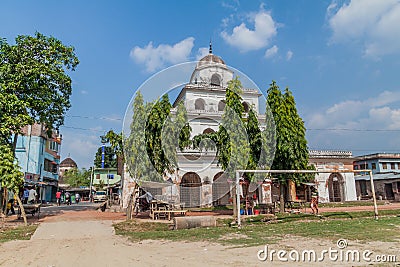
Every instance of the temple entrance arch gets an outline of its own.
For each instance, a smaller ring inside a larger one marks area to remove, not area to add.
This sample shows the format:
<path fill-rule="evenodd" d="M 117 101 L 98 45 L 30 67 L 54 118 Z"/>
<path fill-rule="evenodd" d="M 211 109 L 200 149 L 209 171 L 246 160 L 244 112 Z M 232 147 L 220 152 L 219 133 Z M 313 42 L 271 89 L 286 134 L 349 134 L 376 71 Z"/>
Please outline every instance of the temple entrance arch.
<path fill-rule="evenodd" d="M 345 200 L 344 193 L 344 180 L 341 174 L 339 173 L 332 173 L 329 177 L 328 181 L 329 201 L 332 202 L 341 202 Z"/>
<path fill-rule="evenodd" d="M 228 182 L 227 177 L 225 173 L 221 171 L 216 174 L 213 179 L 212 188 L 212 194 L 213 206 L 219 206 L 231 204 L 229 203 L 230 193 L 230 186 Z"/>
<path fill-rule="evenodd" d="M 201 179 L 199 175 L 197 173 L 193 172 L 187 172 L 187 173 L 183 175 L 180 185 L 180 201 L 184 208 L 185 207 L 200 207 L 201 201 Z"/>

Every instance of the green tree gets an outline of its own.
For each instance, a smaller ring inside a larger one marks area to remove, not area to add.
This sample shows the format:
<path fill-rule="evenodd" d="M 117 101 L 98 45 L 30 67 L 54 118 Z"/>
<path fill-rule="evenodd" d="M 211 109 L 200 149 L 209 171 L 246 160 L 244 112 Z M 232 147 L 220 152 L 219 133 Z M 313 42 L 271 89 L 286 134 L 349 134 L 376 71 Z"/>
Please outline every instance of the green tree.
<path fill-rule="evenodd" d="M 70 108 L 70 96 L 72 91 L 71 84 L 71 79 L 66 72 L 68 70 L 74 71 L 79 62 L 78 58 L 75 55 L 73 47 L 64 45 L 61 41 L 53 37 L 47 37 L 37 32 L 34 36 L 18 35 L 15 40 L 15 45 L 9 45 L 5 39 L 0 39 L 0 100 L 1 104 L 0 123 L 1 142 L 11 142 L 11 136 L 15 133 L 13 142 L 15 148 L 17 135 L 22 127 L 36 122 L 46 125 L 49 136 L 53 128 L 57 128 L 63 124 L 65 112 Z"/>
<path fill-rule="evenodd" d="M 123 137 L 122 133 L 116 134 L 113 130 L 109 130 L 105 136 L 107 140 L 110 144 L 112 149 L 113 149 L 115 154 L 122 157 L 124 153 L 123 148 Z"/>
<path fill-rule="evenodd" d="M 125 160 L 127 164 L 130 175 L 136 182 L 140 179 L 145 180 L 153 180 L 158 178 L 157 174 L 147 155 L 147 151 L 146 138 L 145 134 L 147 117 L 152 107 L 151 102 L 145 105 L 142 94 L 139 90 L 134 98 L 133 107 L 133 112 L 132 121 L 130 127 L 130 134 L 124 140 L 124 148 Z"/>
<path fill-rule="evenodd" d="M 248 116 L 246 126 L 246 130 L 249 142 L 250 150 L 250 156 L 247 165 L 246 169 L 250 170 L 254 170 L 257 169 L 260 158 L 262 147 L 262 135 L 261 137 L 262 132 L 261 132 L 258 120 L 256 115 L 252 108 L 249 109 Z M 253 173 L 247 173 L 247 177 L 251 180 L 254 175 Z"/>
<path fill-rule="evenodd" d="M 178 168 L 178 160 L 176 152 L 178 148 L 182 151 L 184 148 L 189 147 L 191 143 L 190 136 L 191 132 L 191 128 L 187 120 L 187 112 L 183 102 L 179 102 L 176 109 L 176 112 L 172 114 L 172 113 L 167 117 L 163 125 L 161 135 L 161 140 L 163 152 L 165 156 L 165 161 L 167 162 L 165 172 L 172 173 Z"/>
<path fill-rule="evenodd" d="M 75 168 L 74 168 L 65 172 L 64 177 L 63 176 L 64 181 L 72 187 L 90 186 L 91 173 L 91 169 L 88 170 L 84 168 L 80 170 Z"/>
<path fill-rule="evenodd" d="M 115 153 L 111 146 L 105 146 L 104 164 L 104 168 L 116 168 L 117 166 L 116 154 Z M 96 153 L 94 161 L 94 166 L 97 168 L 101 168 L 102 166 L 102 147 L 99 147 Z"/>
<path fill-rule="evenodd" d="M 167 94 L 164 94 L 160 100 L 156 101 L 151 110 L 148 117 L 146 124 L 145 136 L 146 140 L 146 145 L 147 153 L 149 157 L 151 162 L 156 170 L 160 175 L 164 175 L 165 171 L 170 171 L 173 167 L 173 163 L 168 160 L 167 156 L 164 151 L 162 145 L 162 130 L 165 123 L 170 113 L 171 105 Z"/>
<path fill-rule="evenodd" d="M 275 157 L 272 165 L 272 169 L 281 170 L 298 170 L 311 169 L 308 165 L 308 155 L 307 141 L 305 136 L 306 130 L 304 123 L 297 111 L 294 97 L 288 88 L 286 88 L 283 94 L 274 80 L 268 90 L 268 95 L 267 102 L 272 112 L 276 128 L 276 146 Z M 294 174 L 280 174 L 282 175 L 277 175 L 280 181 L 281 211 L 284 209 L 284 200 L 286 200 L 286 192 L 285 187 L 289 179 L 297 183 L 310 178 L 310 175 Z"/>
<path fill-rule="evenodd" d="M 19 196 L 19 189 L 23 186 L 24 182 L 24 176 L 19 167 L 16 161 L 12 150 L 9 145 L 0 145 L 0 180 L 2 188 L 6 188 L 12 191 L 16 197 L 20 208 L 22 216 L 23 216 L 25 225 L 27 225 L 27 221 L 26 216 L 21 200 Z M 3 209 L 0 210 L 3 212 Z M 5 193 L 5 197 L 7 197 Z"/>

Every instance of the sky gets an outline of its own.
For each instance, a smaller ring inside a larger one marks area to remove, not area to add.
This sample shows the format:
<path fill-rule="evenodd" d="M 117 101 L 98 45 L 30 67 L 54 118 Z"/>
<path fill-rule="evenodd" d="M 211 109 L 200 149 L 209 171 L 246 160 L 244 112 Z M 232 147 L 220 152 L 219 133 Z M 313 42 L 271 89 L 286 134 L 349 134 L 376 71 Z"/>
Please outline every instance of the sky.
<path fill-rule="evenodd" d="M 61 151 L 61 160 L 69 156 L 75 160 L 80 168 L 92 166 L 96 150 L 101 146 L 100 137 L 110 129 L 120 132 L 126 109 L 136 90 L 148 79 L 164 69 L 180 63 L 195 61 L 207 53 L 211 38 L 213 47 L 213 53 L 219 56 L 229 65 L 244 73 L 265 93 L 273 79 L 283 89 L 287 87 L 293 92 L 299 113 L 306 125 L 309 149 L 324 150 L 347 150 L 359 155 L 379 152 L 400 153 L 400 29 L 400 0 L 322 0 L 318 1 L 300 0 L 230 1 L 226 0 L 158 1 L 123 1 L 79 0 L 59 1 L 44 0 L 32 1 L 6 0 L 0 3 L 0 36 L 12 43 L 17 35 L 33 35 L 36 31 L 60 39 L 64 44 L 73 46 L 80 62 L 75 72 L 69 73 L 73 81 L 72 107 L 66 114 L 65 125 L 60 128 L 63 139 Z"/>

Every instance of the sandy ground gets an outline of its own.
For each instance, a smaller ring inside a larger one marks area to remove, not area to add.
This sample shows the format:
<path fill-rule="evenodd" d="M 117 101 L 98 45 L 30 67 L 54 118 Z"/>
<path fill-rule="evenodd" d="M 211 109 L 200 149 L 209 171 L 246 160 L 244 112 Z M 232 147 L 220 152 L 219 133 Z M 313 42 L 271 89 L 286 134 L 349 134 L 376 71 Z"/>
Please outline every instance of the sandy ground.
<path fill-rule="evenodd" d="M 365 266 L 369 264 L 364 261 L 360 262 L 331 261 L 326 254 L 324 262 L 294 262 L 290 260 L 286 262 L 278 261 L 276 253 L 272 262 L 269 257 L 266 261 L 260 261 L 257 257 L 258 252 L 266 248 L 262 246 L 245 248 L 231 248 L 205 242 L 188 242 L 146 241 L 133 243 L 122 237 L 115 235 L 112 226 L 113 221 L 123 220 L 125 215 L 117 213 L 102 213 L 98 211 L 68 211 L 53 216 L 46 217 L 40 220 L 40 225 L 30 241 L 12 241 L 0 245 L 0 266 L 137 266 L 272 266 Z M 294 249 L 301 253 L 305 249 L 309 250 L 315 249 L 318 257 L 323 249 L 338 249 L 336 242 L 287 236 L 284 241 L 277 244 L 268 245 L 268 251 L 275 250 L 284 250 L 289 252 Z M 351 242 L 343 251 L 357 249 L 361 251 L 368 250 L 373 250 L 372 258 L 379 254 L 386 255 L 395 255 L 400 262 L 400 243 L 386 243 L 376 242 L 364 244 L 358 244 Z M 392 263 L 386 266 L 396 266 Z M 262 252 L 259 256 L 265 256 Z"/>

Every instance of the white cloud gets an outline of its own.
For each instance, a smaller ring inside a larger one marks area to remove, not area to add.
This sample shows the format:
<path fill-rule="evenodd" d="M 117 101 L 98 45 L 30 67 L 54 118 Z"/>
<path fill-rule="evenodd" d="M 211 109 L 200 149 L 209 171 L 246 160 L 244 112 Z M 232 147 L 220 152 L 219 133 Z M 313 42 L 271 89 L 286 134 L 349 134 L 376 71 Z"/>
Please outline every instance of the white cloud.
<path fill-rule="evenodd" d="M 312 128 L 339 128 L 362 129 L 380 128 L 381 129 L 400 129 L 400 92 L 384 91 L 376 97 L 372 97 L 361 101 L 348 100 L 335 104 L 324 111 L 325 112 L 312 114 L 307 121 L 307 127 Z"/>
<path fill-rule="evenodd" d="M 167 64 L 174 64 L 183 62 L 188 60 L 190 54 L 194 45 L 194 37 L 189 37 L 173 45 L 161 44 L 156 47 L 154 47 L 152 42 L 149 42 L 149 44 L 142 48 L 137 46 L 132 49 L 130 53 L 131 58 L 136 62 L 141 64 L 145 64 L 147 72 L 152 72 L 163 67 Z"/>
<path fill-rule="evenodd" d="M 314 112 L 305 118 L 307 129 L 307 137 L 309 141 L 309 145 L 311 149 L 326 149 L 353 150 L 353 154 L 364 154 L 380 152 L 400 151 L 400 138 L 399 134 L 400 128 L 400 92 L 394 91 L 384 91 L 375 97 L 371 97 L 363 100 L 348 100 L 335 104 L 328 108 L 320 112 Z"/>
<path fill-rule="evenodd" d="M 229 44 L 237 48 L 242 52 L 261 49 L 266 47 L 270 42 L 273 37 L 277 35 L 277 23 L 273 19 L 270 12 L 264 10 L 262 5 L 259 12 L 254 15 L 249 15 L 250 19 L 249 18 L 250 24 L 254 25 L 254 29 L 250 29 L 243 21 L 239 26 L 234 27 L 231 34 L 224 30 L 221 34 L 222 38 Z"/>
<path fill-rule="evenodd" d="M 266 50 L 265 55 L 264 55 L 267 59 L 272 57 L 276 55 L 279 49 L 275 44 L 274 46 Z"/>
<path fill-rule="evenodd" d="M 351 0 L 348 4 L 338 5 L 334 2 L 328 7 L 327 12 L 328 22 L 333 32 L 331 41 L 335 43 L 346 43 L 350 41 L 355 41 L 363 44 L 363 51 L 364 55 L 377 58 L 383 55 L 398 53 L 400 46 L 400 38 L 398 38 L 398 26 L 400 23 L 400 0 Z"/>
<path fill-rule="evenodd" d="M 201 47 L 203 48 L 199 48 L 198 51 L 197 55 L 196 56 L 196 60 L 200 60 L 201 59 L 208 54 L 209 54 L 209 48 L 207 47 Z"/>
<path fill-rule="evenodd" d="M 286 60 L 289 61 L 290 61 L 293 56 L 293 53 L 290 49 L 288 52 L 287 50 L 286 56 Z"/>

